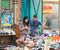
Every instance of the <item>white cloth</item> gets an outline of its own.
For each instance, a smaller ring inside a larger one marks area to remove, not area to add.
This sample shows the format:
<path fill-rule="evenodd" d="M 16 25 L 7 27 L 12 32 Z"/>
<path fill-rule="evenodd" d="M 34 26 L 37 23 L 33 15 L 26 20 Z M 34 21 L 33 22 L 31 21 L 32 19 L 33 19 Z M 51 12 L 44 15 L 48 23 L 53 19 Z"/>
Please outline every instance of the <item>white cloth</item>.
<path fill-rule="evenodd" d="M 46 39 L 45 42 L 44 50 L 49 50 L 50 48 L 50 41 L 49 43 L 48 39 Z"/>

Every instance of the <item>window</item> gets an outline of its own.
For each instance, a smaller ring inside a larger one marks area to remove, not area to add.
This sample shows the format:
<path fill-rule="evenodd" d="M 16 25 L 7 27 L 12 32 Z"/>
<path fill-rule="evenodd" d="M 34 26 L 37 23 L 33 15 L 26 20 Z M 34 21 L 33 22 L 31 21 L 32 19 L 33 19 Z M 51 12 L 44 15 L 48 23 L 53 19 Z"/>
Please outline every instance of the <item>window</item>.
<path fill-rule="evenodd" d="M 59 29 L 59 27 L 58 27 L 58 21 L 59 19 L 58 19 L 58 6 L 60 5 L 58 4 L 59 2 L 56 1 L 59 1 L 59 0 L 52 0 L 52 1 L 51 0 L 44 0 L 44 3 L 43 3 L 43 22 L 44 22 L 45 29 L 52 29 L 52 30 Z M 46 3 L 45 1 L 47 1 Z M 48 1 L 49 1 L 49 2 Z M 51 1 L 51 2 L 50 2 Z M 54 2 L 54 3 L 53 3 Z M 56 2 L 57 2 L 57 3 Z"/>

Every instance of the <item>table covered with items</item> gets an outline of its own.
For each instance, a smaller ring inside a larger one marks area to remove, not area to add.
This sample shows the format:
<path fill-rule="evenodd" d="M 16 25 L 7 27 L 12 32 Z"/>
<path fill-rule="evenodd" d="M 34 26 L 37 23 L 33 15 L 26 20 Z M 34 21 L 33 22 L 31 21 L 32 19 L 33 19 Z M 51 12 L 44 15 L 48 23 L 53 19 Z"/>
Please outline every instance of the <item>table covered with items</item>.
<path fill-rule="evenodd" d="M 51 31 L 49 35 L 49 33 L 44 33 L 41 35 L 37 35 L 39 36 L 32 37 L 29 35 L 28 34 L 25 38 L 23 37 L 16 40 L 17 46 L 18 47 L 15 46 L 11 47 L 13 46 L 8 46 L 4 49 L 10 50 L 14 50 L 12 49 L 17 50 L 56 50 L 60 49 L 60 35 L 58 34 L 52 34 L 52 33 Z"/>

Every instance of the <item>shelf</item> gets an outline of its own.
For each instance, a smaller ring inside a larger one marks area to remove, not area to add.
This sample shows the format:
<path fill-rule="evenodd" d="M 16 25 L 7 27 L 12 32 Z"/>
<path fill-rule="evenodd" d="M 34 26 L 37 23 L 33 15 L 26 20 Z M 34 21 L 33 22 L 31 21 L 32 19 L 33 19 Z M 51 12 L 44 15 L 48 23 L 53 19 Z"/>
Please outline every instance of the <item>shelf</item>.
<path fill-rule="evenodd" d="M 45 29 L 43 30 L 48 30 L 53 31 L 56 30 L 54 31 L 59 31 L 59 29 Z"/>
<path fill-rule="evenodd" d="M 17 36 L 15 35 L 1 35 L 0 33 L 0 36 Z"/>
<path fill-rule="evenodd" d="M 58 1 L 43 1 L 44 4 L 48 3 L 55 4 L 60 4 L 60 2 Z"/>
<path fill-rule="evenodd" d="M 4 48 L 9 45 L 16 45 L 16 36 L 8 35 L 0 35 L 0 48 Z"/>
<path fill-rule="evenodd" d="M 42 13 L 45 14 L 60 14 L 60 13 Z"/>

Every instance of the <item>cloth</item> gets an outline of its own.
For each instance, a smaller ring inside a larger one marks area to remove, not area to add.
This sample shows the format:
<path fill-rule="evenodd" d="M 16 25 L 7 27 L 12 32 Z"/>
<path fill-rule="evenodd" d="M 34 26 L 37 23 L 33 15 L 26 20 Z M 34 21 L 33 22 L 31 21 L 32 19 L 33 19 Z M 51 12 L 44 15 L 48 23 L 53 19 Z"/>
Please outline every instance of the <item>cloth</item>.
<path fill-rule="evenodd" d="M 45 39 L 45 43 L 44 50 L 49 50 L 50 48 L 50 41 L 47 39 Z"/>

